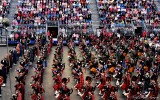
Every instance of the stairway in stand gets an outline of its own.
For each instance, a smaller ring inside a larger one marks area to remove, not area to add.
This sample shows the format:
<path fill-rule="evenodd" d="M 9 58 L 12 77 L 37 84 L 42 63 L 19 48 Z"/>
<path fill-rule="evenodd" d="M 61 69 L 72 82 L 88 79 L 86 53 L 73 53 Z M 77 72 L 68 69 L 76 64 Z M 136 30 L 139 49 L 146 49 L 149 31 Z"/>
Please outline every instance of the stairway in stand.
<path fill-rule="evenodd" d="M 98 14 L 97 1 L 95 0 L 90 0 L 90 7 L 92 14 L 92 25 L 94 33 L 96 33 L 96 28 L 99 28 L 100 24 L 99 13 Z"/>

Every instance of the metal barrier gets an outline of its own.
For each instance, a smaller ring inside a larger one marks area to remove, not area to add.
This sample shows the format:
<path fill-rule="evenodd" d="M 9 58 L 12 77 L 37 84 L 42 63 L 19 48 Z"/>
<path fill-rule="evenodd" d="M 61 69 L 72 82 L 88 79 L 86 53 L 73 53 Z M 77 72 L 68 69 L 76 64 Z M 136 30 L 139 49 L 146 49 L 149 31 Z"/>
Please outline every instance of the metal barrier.
<path fill-rule="evenodd" d="M 23 24 L 19 24 L 21 25 L 16 25 L 12 26 L 14 32 L 26 33 L 30 33 L 28 34 L 32 33 L 41 34 L 45 34 L 46 32 L 46 24 L 37 25 Z"/>
<path fill-rule="evenodd" d="M 149 33 L 156 33 L 160 32 L 160 25 L 155 25 L 147 24 L 146 27 L 146 31 Z"/>
<path fill-rule="evenodd" d="M 86 25 L 88 24 L 80 25 L 73 25 L 61 24 L 63 25 L 59 25 L 59 32 L 66 34 L 70 34 L 68 35 L 76 33 L 79 34 L 88 34 L 93 33 L 92 25 Z"/>

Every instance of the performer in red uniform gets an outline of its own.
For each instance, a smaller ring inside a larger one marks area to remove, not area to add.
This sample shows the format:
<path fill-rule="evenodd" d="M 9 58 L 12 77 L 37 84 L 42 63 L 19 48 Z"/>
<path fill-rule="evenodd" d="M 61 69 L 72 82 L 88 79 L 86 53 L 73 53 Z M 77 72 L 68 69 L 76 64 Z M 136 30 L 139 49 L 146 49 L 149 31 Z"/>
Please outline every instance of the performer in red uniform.
<path fill-rule="evenodd" d="M 2 96 L 1 87 L 3 83 L 3 78 L 2 75 L 0 75 L 0 98 Z M 1 70 L 0 70 L 1 71 Z M 0 73 L 1 73 L 1 72 Z"/>
<path fill-rule="evenodd" d="M 57 94 L 59 89 L 60 89 L 60 88 L 62 84 L 62 78 L 60 74 L 57 74 L 56 78 L 53 80 L 55 80 L 55 84 L 54 84 L 53 88 L 55 92 L 55 94 Z"/>
<path fill-rule="evenodd" d="M 108 77 L 107 79 L 105 74 L 101 74 L 100 84 L 97 86 L 99 90 L 99 94 L 102 95 L 103 93 L 103 91 L 102 90 L 106 83 L 106 81 L 110 82 L 111 80 L 110 81 Z"/>
<path fill-rule="evenodd" d="M 75 86 L 75 87 L 78 91 L 78 94 L 82 92 L 82 88 L 84 84 L 84 77 L 82 72 L 80 72 L 79 75 L 78 82 Z"/>
<path fill-rule="evenodd" d="M 45 91 L 42 85 L 37 81 L 37 82 L 31 85 L 32 89 L 36 92 L 34 93 L 40 93 L 41 94 L 45 92 Z"/>
<path fill-rule="evenodd" d="M 91 100 L 95 100 L 94 93 L 95 88 L 92 86 L 91 87 L 92 79 L 90 76 L 87 76 L 86 79 L 86 85 L 84 87 L 85 92 L 81 95 L 80 95 L 82 98 L 82 100 L 89 100 L 87 99 L 91 98 Z"/>
<path fill-rule="evenodd" d="M 127 96 L 127 100 L 135 100 L 137 95 L 137 92 L 141 91 L 140 90 L 140 88 L 137 84 L 137 78 L 138 77 L 134 76 L 132 78 L 131 84 L 128 88 L 128 93 L 123 94 L 126 96 Z"/>
<path fill-rule="evenodd" d="M 130 79 L 131 81 L 130 73 L 127 72 L 124 76 L 123 79 L 123 83 L 119 86 L 122 88 L 123 92 L 123 94 L 125 94 L 127 90 L 130 85 Z"/>
<path fill-rule="evenodd" d="M 103 100 L 108 100 L 109 97 L 111 93 L 111 87 L 112 89 L 111 81 L 111 77 L 109 76 L 107 77 L 106 78 L 106 82 L 104 86 L 103 87 L 102 94 L 104 95 L 101 97 L 105 99 Z"/>
<path fill-rule="evenodd" d="M 148 90 L 150 91 L 147 97 L 148 99 L 149 100 L 157 100 L 159 98 L 157 98 L 159 90 L 159 87 L 157 82 L 155 81 L 157 81 L 156 78 L 157 77 L 151 77 L 151 85 L 150 85 Z"/>
<path fill-rule="evenodd" d="M 24 100 L 25 92 L 25 87 L 23 83 L 24 82 L 22 82 L 19 80 L 17 80 L 18 82 L 19 83 L 14 86 L 15 88 L 16 93 L 17 91 L 17 100 Z"/>
<path fill-rule="evenodd" d="M 62 84 L 59 90 L 59 95 L 57 96 L 58 100 L 62 100 L 62 98 L 66 100 L 70 100 L 70 94 L 71 94 L 70 90 L 67 86 L 67 84 L 69 81 L 69 79 L 65 78 L 62 79 Z M 72 92 L 73 92 L 73 91 L 72 90 Z"/>
<path fill-rule="evenodd" d="M 118 100 L 117 97 L 118 96 L 114 93 L 117 91 L 117 88 L 113 86 L 110 88 L 110 94 L 108 99 L 106 98 L 103 100 Z"/>
<path fill-rule="evenodd" d="M 31 95 L 31 100 L 44 100 L 44 96 L 43 98 L 42 94 L 38 93 L 35 93 Z"/>

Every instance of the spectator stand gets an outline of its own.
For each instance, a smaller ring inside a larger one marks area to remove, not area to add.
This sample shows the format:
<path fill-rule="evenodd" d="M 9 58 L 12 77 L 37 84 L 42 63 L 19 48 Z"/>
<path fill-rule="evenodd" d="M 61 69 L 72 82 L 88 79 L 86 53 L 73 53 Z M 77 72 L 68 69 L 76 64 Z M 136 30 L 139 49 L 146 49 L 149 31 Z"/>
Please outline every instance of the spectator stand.
<path fill-rule="evenodd" d="M 31 1 L 18 0 L 18 7 L 17 5 L 18 10 L 15 14 L 14 20 L 13 22 L 14 26 L 26 26 L 22 24 L 26 24 L 27 26 L 27 28 L 22 28 L 22 30 L 28 30 L 28 25 L 34 25 L 35 27 L 42 24 L 46 27 L 45 32 L 48 38 L 52 37 L 54 42 L 54 39 L 56 44 L 57 40 L 58 39 L 56 39 L 59 32 L 59 26 L 67 26 L 72 25 L 71 27 L 78 24 L 79 25 L 84 24 L 91 25 L 92 22 L 91 17 L 91 13 L 88 0 L 85 1 L 81 0 L 75 0 L 69 1 L 71 0 L 60 1 L 56 0 L 50 1 L 37 1 L 29 2 Z M 36 33 L 38 34 L 40 29 L 38 27 L 38 29 Z M 70 28 L 67 28 L 68 31 L 70 31 Z M 86 33 L 88 32 L 83 32 Z M 92 30 L 91 28 L 90 30 Z M 88 31 L 87 29 L 86 31 Z"/>
<path fill-rule="evenodd" d="M 151 24 L 158 25 L 159 23 L 159 13 L 156 5 L 154 1 L 147 1 L 141 0 L 138 2 L 124 1 L 116 0 L 118 1 L 110 0 L 112 1 L 101 0 L 97 0 L 97 5 L 99 12 L 100 19 L 101 21 L 101 25 L 110 24 L 111 24 L 111 27 L 114 23 L 115 27 L 119 26 L 121 27 L 125 27 L 129 25 L 127 24 L 131 24 L 132 28 L 133 27 L 136 36 L 137 35 L 141 35 L 144 30 L 146 29 L 146 25 L 144 24 Z"/>

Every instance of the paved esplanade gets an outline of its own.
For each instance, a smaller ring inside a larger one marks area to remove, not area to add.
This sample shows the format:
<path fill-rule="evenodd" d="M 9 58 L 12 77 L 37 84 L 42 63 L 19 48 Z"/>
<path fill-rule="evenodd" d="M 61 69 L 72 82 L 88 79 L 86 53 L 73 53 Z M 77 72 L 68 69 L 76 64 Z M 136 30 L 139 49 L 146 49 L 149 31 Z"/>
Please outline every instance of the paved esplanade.
<path fill-rule="evenodd" d="M 45 93 L 43 93 L 45 100 L 56 100 L 54 96 L 53 86 L 54 82 L 52 76 L 52 72 L 51 70 L 52 66 L 51 66 L 53 62 L 55 50 L 56 46 L 55 45 L 52 49 L 52 51 L 48 58 L 48 66 L 45 70 L 44 74 L 43 78 L 44 77 L 43 85 L 45 90 Z M 72 79 L 71 68 L 69 67 L 68 56 L 68 47 L 64 46 L 63 49 L 64 50 L 63 55 L 63 61 L 65 64 L 65 69 L 63 73 L 63 77 L 69 77 L 70 75 L 70 83 L 68 85 L 69 88 L 74 88 L 75 83 L 76 84 L 73 78 Z M 33 76 L 35 74 L 33 68 L 35 65 L 36 59 L 35 62 L 34 61 L 33 66 L 30 67 L 25 82 L 26 82 L 25 87 L 25 100 L 31 100 L 30 97 L 32 91 L 30 84 L 31 80 L 32 82 L 31 76 Z M 2 87 L 2 97 L 0 97 L 0 100 L 10 100 L 11 96 L 10 87 L 10 83 L 9 78 L 8 76 L 6 87 Z M 15 79 L 15 77 L 17 74 L 15 70 L 16 69 L 18 68 L 18 65 L 15 65 L 10 71 L 11 83 L 11 87 L 12 93 L 15 93 L 15 90 L 14 85 L 16 84 Z M 70 97 L 71 99 L 72 100 L 81 100 L 80 96 L 77 96 L 77 90 L 74 89 L 73 95 L 72 93 Z M 76 53 L 79 59 L 81 59 L 81 55 L 80 51 L 78 47 L 76 47 Z M 121 92 L 120 90 L 117 94 L 119 99 L 117 100 L 124 100 L 123 97 L 120 92 Z M 98 95 L 98 91 L 96 88 L 95 94 L 96 100 L 100 100 L 100 96 Z M 90 75 L 88 70 L 84 74 L 84 76 Z M 5 56 L 5 51 L 1 46 L 0 51 L 1 49 L 4 53 Z M 96 82 L 94 79 L 93 84 L 95 87 Z M 114 85 L 115 83 L 116 82 L 111 83 Z M 1 55 L 3 56 L 2 52 Z"/>

